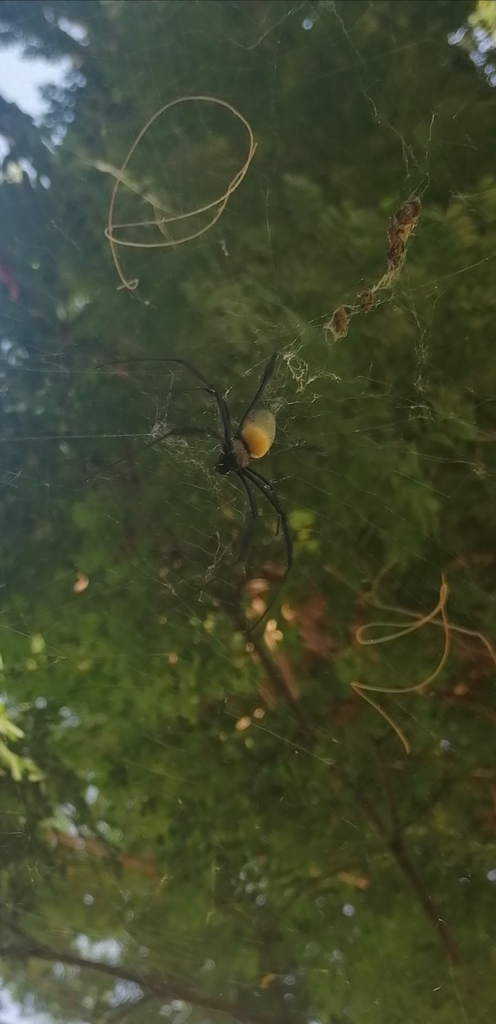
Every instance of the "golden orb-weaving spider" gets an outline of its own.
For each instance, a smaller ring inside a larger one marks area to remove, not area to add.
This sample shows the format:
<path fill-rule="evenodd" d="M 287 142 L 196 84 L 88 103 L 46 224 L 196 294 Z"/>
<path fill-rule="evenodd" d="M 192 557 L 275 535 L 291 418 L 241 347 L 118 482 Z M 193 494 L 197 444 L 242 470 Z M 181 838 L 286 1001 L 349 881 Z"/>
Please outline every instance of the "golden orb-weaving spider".
<path fill-rule="evenodd" d="M 278 353 L 274 352 L 268 360 L 262 373 L 257 390 L 235 429 L 233 429 L 229 408 L 226 400 L 215 385 L 211 384 L 197 368 L 188 361 L 180 358 L 132 359 L 124 362 L 163 362 L 181 366 L 200 382 L 203 390 L 211 396 L 216 403 L 220 421 L 221 432 L 206 428 L 189 427 L 169 429 L 148 443 L 145 448 L 152 447 L 168 436 L 183 436 L 192 435 L 213 437 L 218 441 L 221 450 L 213 468 L 221 475 L 235 475 L 241 483 L 248 503 L 249 515 L 246 533 L 239 557 L 246 551 L 253 527 L 260 513 L 253 492 L 253 488 L 259 491 L 275 511 L 285 544 L 286 564 L 281 584 L 289 573 L 293 560 L 293 543 L 286 514 L 270 481 L 252 467 L 251 461 L 263 458 L 269 451 L 274 441 L 276 429 L 275 416 L 266 408 L 255 408 L 274 372 Z"/>

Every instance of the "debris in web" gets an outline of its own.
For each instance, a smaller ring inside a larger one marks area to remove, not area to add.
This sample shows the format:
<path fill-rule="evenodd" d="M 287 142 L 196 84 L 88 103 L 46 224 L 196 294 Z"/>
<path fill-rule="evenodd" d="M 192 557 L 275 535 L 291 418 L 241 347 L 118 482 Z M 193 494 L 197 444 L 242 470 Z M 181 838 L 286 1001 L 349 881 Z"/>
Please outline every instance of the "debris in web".
<path fill-rule="evenodd" d="M 110 165 L 99 166 L 115 177 L 109 206 L 107 227 L 105 233 L 110 245 L 113 260 L 123 288 L 133 291 L 138 287 L 139 279 L 126 277 L 118 253 L 118 246 L 146 249 L 174 247 L 196 239 L 210 230 L 220 218 L 233 194 L 244 179 L 255 153 L 257 147 L 250 124 L 238 110 L 229 103 L 219 98 L 203 95 L 192 95 L 178 98 L 161 107 L 146 123 L 138 134 L 128 152 L 120 169 L 116 170 Z M 128 165 L 144 136 L 159 117 L 180 104 L 201 103 L 214 104 L 226 109 L 244 126 L 248 135 L 248 152 L 242 165 L 221 195 L 207 203 L 185 212 L 175 212 L 166 206 L 159 198 L 148 193 L 143 193 L 127 174 Z M 121 185 L 125 186 L 153 209 L 153 219 L 116 224 L 114 217 L 116 199 Z M 138 228 L 145 229 L 147 237 L 139 241 L 123 236 L 121 233 Z M 187 232 L 183 235 L 167 236 L 171 224 L 183 224 Z M 205 213 L 208 221 L 192 231 L 187 228 Z M 150 229 L 161 235 L 161 239 L 149 241 Z"/>
<path fill-rule="evenodd" d="M 377 693 L 399 695 L 414 693 L 423 694 L 438 677 L 446 664 L 450 647 L 450 626 L 447 618 L 446 607 L 448 596 L 448 586 L 443 573 L 438 602 L 432 611 L 422 616 L 415 613 L 415 621 L 385 622 L 369 623 L 360 627 L 355 634 L 356 642 L 362 646 L 371 646 L 392 641 L 409 634 L 433 622 L 441 622 L 444 633 L 444 645 L 442 654 L 437 666 L 429 675 L 419 682 L 405 688 L 383 687 L 355 682 L 351 682 L 351 688 L 374 708 L 391 726 L 401 741 L 408 755 L 411 751 L 410 745 L 402 729 L 388 712 L 375 700 L 368 695 L 372 692 Z M 384 636 L 368 638 L 365 633 L 379 626 L 393 629 Z M 396 609 L 402 613 L 404 609 Z"/>
<path fill-rule="evenodd" d="M 404 262 L 408 242 L 416 227 L 422 211 L 421 199 L 413 198 L 404 203 L 398 208 L 390 219 L 387 231 L 387 239 L 388 243 L 386 252 L 387 266 L 378 281 L 363 290 L 357 297 L 357 302 L 353 305 L 338 304 L 330 319 L 324 326 L 324 332 L 326 336 L 330 335 L 334 343 L 347 336 L 351 318 L 360 312 L 369 312 L 376 306 L 378 293 L 383 290 L 389 290 L 394 286 L 401 271 Z"/>
<path fill-rule="evenodd" d="M 443 574 L 438 603 L 435 608 L 427 615 L 399 606 L 387 604 L 378 598 L 378 586 L 394 563 L 389 563 L 381 572 L 375 581 L 367 597 L 377 608 L 405 617 L 408 621 L 394 623 L 380 622 L 370 623 L 359 627 L 355 635 L 356 641 L 362 646 L 374 645 L 395 640 L 427 625 L 439 626 L 444 632 L 444 646 L 442 656 L 434 672 L 420 682 L 409 687 L 399 689 L 383 687 L 376 687 L 355 682 L 351 684 L 353 690 L 375 708 L 388 722 L 397 734 L 405 748 L 406 752 L 410 754 L 410 745 L 402 730 L 390 715 L 375 701 L 367 693 L 371 692 L 392 694 L 398 696 L 414 692 L 423 694 L 439 675 L 446 664 L 453 634 L 470 637 L 480 641 L 496 667 L 496 651 L 487 636 L 481 631 L 459 625 L 449 621 L 446 610 L 448 587 Z M 366 638 L 367 631 L 377 627 L 391 626 L 394 631 L 384 636 L 373 638 Z"/>

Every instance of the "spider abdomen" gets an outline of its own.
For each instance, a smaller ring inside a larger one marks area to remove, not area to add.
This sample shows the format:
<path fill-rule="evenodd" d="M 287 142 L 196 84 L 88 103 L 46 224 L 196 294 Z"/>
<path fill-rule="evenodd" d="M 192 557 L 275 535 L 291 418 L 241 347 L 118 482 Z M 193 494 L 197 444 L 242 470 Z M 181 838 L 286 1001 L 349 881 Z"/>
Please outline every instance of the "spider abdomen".
<path fill-rule="evenodd" d="M 276 430 L 276 423 L 274 415 L 267 409 L 258 409 L 249 414 L 241 426 L 241 437 L 245 447 L 249 453 L 249 457 L 255 459 L 259 459 L 265 456 L 271 447 L 274 441 Z"/>

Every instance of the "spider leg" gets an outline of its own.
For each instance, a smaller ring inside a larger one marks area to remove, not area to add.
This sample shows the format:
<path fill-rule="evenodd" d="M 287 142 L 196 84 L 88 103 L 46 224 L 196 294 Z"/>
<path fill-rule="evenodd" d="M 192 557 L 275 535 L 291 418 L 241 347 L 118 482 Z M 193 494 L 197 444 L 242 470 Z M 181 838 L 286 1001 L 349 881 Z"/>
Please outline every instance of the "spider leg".
<path fill-rule="evenodd" d="M 248 501 L 249 509 L 249 515 L 244 530 L 239 552 L 236 561 L 239 562 L 242 558 L 249 544 L 254 526 L 259 514 L 255 500 L 248 484 L 244 477 L 244 471 L 240 470 L 237 475 L 240 480 Z M 213 575 L 208 575 L 202 580 L 201 584 L 195 587 L 188 595 L 189 600 L 203 591 L 218 579 L 218 572 Z M 194 427 L 188 429 L 192 433 L 207 433 L 212 434 L 220 441 L 220 437 L 213 432 Z M 168 432 L 170 433 L 184 434 L 187 428 L 183 431 L 178 430 Z M 222 562 L 222 558 L 218 561 Z"/>
<path fill-rule="evenodd" d="M 263 486 L 268 489 L 277 502 L 278 501 L 276 493 L 273 486 L 270 481 L 265 478 L 262 474 L 250 467 L 249 470 L 250 474 L 258 480 Z M 281 526 L 281 517 L 278 513 L 277 528 L 277 534 Z"/>
<path fill-rule="evenodd" d="M 255 394 L 248 407 L 245 411 L 240 421 L 235 435 L 238 436 L 245 421 L 257 403 L 273 374 L 278 356 L 278 352 L 274 351 L 267 362 L 261 377 L 259 385 Z"/>
<path fill-rule="evenodd" d="M 123 365 L 129 363 L 151 363 L 164 362 L 182 366 L 184 368 L 203 384 L 205 391 L 213 397 L 217 405 L 222 423 L 226 443 L 231 443 L 232 431 L 229 410 L 226 401 L 215 386 L 210 383 L 189 361 L 178 358 L 155 357 L 143 358 L 138 357 L 125 360 L 105 362 L 96 367 L 97 370 L 112 365 Z"/>
<path fill-rule="evenodd" d="M 273 486 L 269 480 L 262 475 L 259 471 L 255 470 L 250 466 L 249 469 L 250 476 L 254 477 L 270 491 L 273 496 L 277 498 L 275 490 Z"/>
<path fill-rule="evenodd" d="M 248 500 L 249 508 L 249 517 L 247 518 L 239 551 L 237 561 L 241 560 L 249 545 L 254 526 L 259 514 L 257 506 L 252 493 L 246 480 L 244 474 L 244 470 L 239 470 L 237 474 L 238 478 L 241 482 Z"/>
<path fill-rule="evenodd" d="M 230 443 L 232 435 L 232 431 L 228 406 L 226 401 L 215 386 L 210 383 L 195 367 L 186 360 L 178 359 L 168 359 L 168 361 L 184 367 L 204 385 L 205 389 L 216 401 L 221 419 L 224 433 L 224 440 Z"/>
<path fill-rule="evenodd" d="M 173 436 L 185 436 L 189 435 L 196 436 L 207 436 L 215 438 L 220 444 L 222 441 L 220 435 L 209 428 L 186 427 L 168 429 L 162 434 L 152 439 L 132 453 L 135 458 L 145 451 L 157 445 L 168 437 Z M 111 463 L 104 469 L 110 470 L 123 463 L 128 461 L 128 454 Z M 95 474 L 86 479 L 85 483 L 90 483 L 96 476 L 100 476 L 102 471 L 98 470 Z"/>
<path fill-rule="evenodd" d="M 218 432 L 209 428 L 190 426 L 192 427 L 183 427 L 166 429 L 164 433 L 157 438 L 157 440 L 166 440 L 168 436 L 188 437 L 186 436 L 205 437 L 210 437 L 216 439 L 221 445 L 222 439 Z"/>
<path fill-rule="evenodd" d="M 161 438 L 154 438 L 133 452 L 133 456 L 137 456 L 146 450 L 158 444 Z M 128 454 L 116 460 L 105 467 L 105 471 L 109 471 L 127 461 L 129 458 Z M 85 484 L 91 483 L 92 480 L 102 475 L 102 470 L 98 470 L 85 480 Z"/>
<path fill-rule="evenodd" d="M 286 548 L 286 569 L 283 579 L 286 577 L 293 564 L 293 544 L 288 522 L 287 517 L 271 484 L 257 472 L 249 468 L 244 471 L 249 479 L 258 489 L 264 495 L 275 511 L 281 526 Z"/>
<path fill-rule="evenodd" d="M 246 522 L 240 547 L 236 562 L 241 560 L 249 544 L 251 537 L 254 525 L 258 517 L 259 513 L 255 500 L 248 484 L 243 475 L 244 471 L 240 470 L 237 475 L 240 480 L 248 501 L 249 509 L 249 516 Z M 195 587 L 188 597 L 189 598 L 193 597 L 204 590 L 218 578 L 218 573 L 214 575 L 206 577 L 199 586 Z M 219 442 L 220 438 L 216 435 Z"/>
<path fill-rule="evenodd" d="M 266 499 L 276 512 L 283 534 L 286 550 L 286 566 L 284 574 L 272 598 L 267 605 L 264 612 L 255 622 L 250 625 L 249 629 L 252 630 L 263 620 L 274 603 L 283 584 L 293 564 L 293 543 L 286 515 L 270 483 L 253 470 L 249 469 L 244 471 L 252 484 L 264 495 Z"/>

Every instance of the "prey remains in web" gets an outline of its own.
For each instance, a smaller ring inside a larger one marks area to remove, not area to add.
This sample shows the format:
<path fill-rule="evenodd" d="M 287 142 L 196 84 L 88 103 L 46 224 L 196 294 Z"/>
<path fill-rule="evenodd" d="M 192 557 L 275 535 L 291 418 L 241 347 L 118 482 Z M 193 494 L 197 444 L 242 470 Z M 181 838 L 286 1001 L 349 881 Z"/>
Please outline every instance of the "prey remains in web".
<path fill-rule="evenodd" d="M 378 302 L 378 295 L 380 291 L 391 289 L 396 282 L 404 262 L 408 242 L 416 227 L 422 212 L 422 205 L 420 199 L 414 198 L 404 203 L 398 208 L 390 219 L 387 231 L 387 239 L 388 243 L 386 252 L 387 264 L 386 269 L 374 284 L 364 289 L 358 296 L 358 302 L 352 306 L 341 304 L 336 307 L 330 319 L 324 326 L 324 332 L 326 336 L 330 335 L 334 342 L 346 337 L 351 319 L 355 315 L 361 311 L 370 312 Z"/>
<path fill-rule="evenodd" d="M 247 555 L 259 511 L 254 491 L 261 494 L 276 514 L 285 549 L 285 563 L 284 572 L 278 588 L 262 614 L 249 628 L 253 629 L 265 618 L 289 572 L 293 561 L 293 542 L 286 514 L 271 482 L 257 470 L 253 468 L 252 462 L 263 458 L 271 448 L 275 439 L 276 425 L 275 415 L 267 408 L 257 406 L 274 373 L 279 353 L 274 352 L 266 363 L 255 393 L 240 419 L 237 427 L 233 427 L 229 407 L 225 398 L 217 387 L 213 384 L 190 362 L 179 358 L 158 358 L 127 360 L 132 363 L 165 363 L 182 367 L 200 382 L 202 388 L 216 403 L 219 422 L 219 430 L 191 425 L 168 429 L 142 447 L 141 451 L 154 446 L 168 437 L 213 437 L 218 443 L 220 451 L 214 466 L 215 472 L 222 476 L 234 475 L 239 482 L 247 502 L 247 518 L 238 555 L 238 562 Z M 108 362 L 100 368 L 117 364 Z M 214 582 L 211 577 L 207 582 Z"/>

